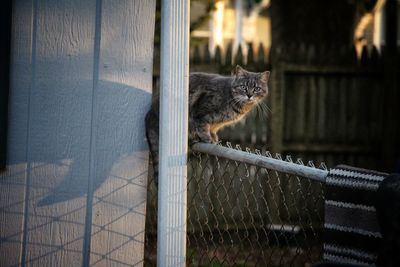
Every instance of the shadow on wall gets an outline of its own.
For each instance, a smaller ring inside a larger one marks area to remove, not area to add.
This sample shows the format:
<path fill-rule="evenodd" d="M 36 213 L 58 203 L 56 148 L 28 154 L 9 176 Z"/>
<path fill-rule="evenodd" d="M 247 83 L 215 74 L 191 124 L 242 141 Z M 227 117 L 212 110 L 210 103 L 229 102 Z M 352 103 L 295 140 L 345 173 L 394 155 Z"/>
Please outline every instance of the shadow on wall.
<path fill-rule="evenodd" d="M 131 264 L 135 259 L 135 254 L 125 253 L 123 257 L 116 256 L 116 251 L 122 249 L 135 250 L 138 243 L 143 244 L 144 221 L 146 198 L 148 151 L 144 132 L 144 111 L 149 108 L 151 94 L 145 91 L 122 84 L 101 80 L 93 96 L 95 106 L 92 114 L 82 114 L 80 119 L 72 114 L 54 114 L 54 105 L 64 106 L 64 103 L 47 103 L 50 98 L 45 97 L 47 102 L 31 109 L 35 111 L 31 116 L 31 126 L 28 134 L 30 146 L 27 150 L 28 160 L 25 161 L 24 153 L 11 156 L 8 170 L 1 174 L 0 184 L 6 192 L 0 199 L 2 214 L 8 218 L 6 222 L 9 229 L 3 229 L 0 242 L 8 244 L 0 255 L 0 263 L 7 266 L 7 254 L 19 251 L 18 246 L 26 241 L 26 254 L 22 251 L 22 261 L 39 264 L 61 257 L 66 253 L 76 254 L 77 259 L 84 253 L 83 247 L 85 242 L 91 243 L 91 265 L 104 260 L 110 263 Z M 77 98 L 89 97 L 79 102 L 91 105 L 90 93 L 77 96 Z M 22 228 L 16 224 L 25 219 L 27 226 Z M 93 88 L 92 81 L 86 81 L 87 88 Z M 10 151 L 18 138 L 13 137 L 14 141 L 10 142 Z M 23 193 L 26 189 L 28 199 L 23 201 Z M 82 124 L 74 120 L 87 120 Z M 23 132 L 19 138 L 23 138 L 27 134 Z M 86 226 L 91 223 L 90 233 Z M 44 124 L 37 125 L 42 119 Z M 15 227 L 11 225 L 15 220 Z M 56 107 L 61 110 L 65 107 Z"/>
<path fill-rule="evenodd" d="M 139 259 L 143 241 L 144 219 L 148 157 L 144 131 L 144 114 L 151 102 L 151 74 L 155 1 L 114 1 L 92 0 L 31 1 L 15 0 L 13 4 L 12 43 L 13 51 L 12 55 L 8 148 L 7 169 L 0 174 L 0 266 L 23 266 L 27 265 L 44 266 L 92 266 L 98 262 L 102 265 L 134 265 Z"/>
<path fill-rule="evenodd" d="M 145 141 L 144 118 L 145 114 L 141 114 L 146 108 L 146 103 L 149 103 L 150 94 L 142 90 L 121 84 L 113 83 L 106 81 L 99 81 L 97 96 L 101 96 L 97 104 L 97 110 L 93 115 L 92 134 L 92 153 L 87 162 L 82 162 L 79 155 L 75 158 L 64 158 L 60 157 L 52 158 L 43 158 L 40 153 L 29 159 L 30 163 L 40 162 L 43 167 L 47 163 L 51 163 L 61 167 L 65 173 L 62 181 L 54 188 L 49 191 L 37 202 L 37 206 L 42 206 L 70 200 L 87 194 L 88 186 L 88 177 L 92 177 L 93 192 L 97 190 L 109 176 L 113 177 L 115 173 L 127 171 L 134 171 L 131 166 L 125 166 L 130 163 L 136 165 L 147 161 L 147 153 L 142 153 L 147 151 L 147 145 Z M 82 176 L 82 172 L 90 166 L 90 160 L 93 160 L 93 170 L 89 170 L 89 174 L 86 178 Z M 66 148 L 70 145 L 67 137 L 62 144 L 57 144 Z M 130 177 L 129 173 L 124 173 L 126 177 L 114 177 L 124 180 L 135 177 Z M 137 173 L 133 176 L 143 176 L 143 173 Z M 79 131 L 79 129 L 70 129 L 73 131 Z M 74 136 L 79 138 L 79 134 L 74 134 Z"/>

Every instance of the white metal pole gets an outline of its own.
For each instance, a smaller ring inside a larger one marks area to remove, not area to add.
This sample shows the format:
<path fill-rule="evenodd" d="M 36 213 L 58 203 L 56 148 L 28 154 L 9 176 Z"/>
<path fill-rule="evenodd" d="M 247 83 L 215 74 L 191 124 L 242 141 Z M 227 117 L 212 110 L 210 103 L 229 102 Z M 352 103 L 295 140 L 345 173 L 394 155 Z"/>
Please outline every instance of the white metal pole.
<path fill-rule="evenodd" d="M 212 20 L 210 20 L 210 30 L 211 32 L 209 40 L 209 46 L 210 52 L 212 56 L 215 56 L 216 47 L 218 46 L 222 49 L 223 49 L 224 41 L 224 18 L 225 2 L 223 1 L 219 1 L 215 3 L 215 9 L 213 12 L 212 16 Z"/>
<path fill-rule="evenodd" d="M 235 55 L 239 48 L 242 44 L 242 34 L 243 10 L 243 0 L 236 0 L 235 5 L 235 36 L 233 48 L 233 55 Z"/>
<path fill-rule="evenodd" d="M 326 178 L 328 174 L 328 171 L 311 167 L 309 167 L 290 162 L 285 161 L 263 156 L 242 151 L 213 144 L 201 143 L 197 143 L 191 148 L 195 151 L 201 152 L 217 156 L 226 158 L 232 160 L 246 163 L 273 170 L 299 176 L 306 177 L 306 178 L 322 182 L 325 182 Z"/>
<path fill-rule="evenodd" d="M 190 8 L 188 0 L 163 0 L 161 10 L 161 43 L 160 76 L 160 134 L 158 212 L 157 266 L 185 266 L 186 246 L 186 223 L 187 201 L 187 183 L 188 119 L 188 94 L 189 72 L 189 14 Z"/>

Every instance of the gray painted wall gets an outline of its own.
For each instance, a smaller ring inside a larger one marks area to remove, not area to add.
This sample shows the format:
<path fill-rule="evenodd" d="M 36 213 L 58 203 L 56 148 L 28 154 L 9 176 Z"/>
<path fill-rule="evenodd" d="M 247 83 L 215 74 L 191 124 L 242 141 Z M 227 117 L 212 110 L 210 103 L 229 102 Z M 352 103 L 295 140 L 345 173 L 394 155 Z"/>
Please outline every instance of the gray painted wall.
<path fill-rule="evenodd" d="M 12 55 L 8 151 L 8 163 L 6 172 L 0 174 L 0 266 L 30 265 L 37 266 L 112 266 L 142 265 L 143 257 L 148 155 L 144 132 L 144 116 L 150 105 L 151 95 L 153 43 L 155 0 L 15 0 L 14 4 L 12 38 Z"/>

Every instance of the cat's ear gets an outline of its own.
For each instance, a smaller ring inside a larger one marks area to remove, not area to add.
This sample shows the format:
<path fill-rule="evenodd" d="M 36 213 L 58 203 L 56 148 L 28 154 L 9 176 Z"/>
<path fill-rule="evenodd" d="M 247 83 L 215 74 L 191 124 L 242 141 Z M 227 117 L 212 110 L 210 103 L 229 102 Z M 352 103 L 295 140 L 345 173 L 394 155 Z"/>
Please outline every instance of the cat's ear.
<path fill-rule="evenodd" d="M 270 71 L 264 71 L 266 72 L 262 72 L 261 75 L 261 81 L 266 82 L 264 83 L 268 82 L 270 75 Z"/>
<path fill-rule="evenodd" d="M 231 73 L 233 77 L 234 76 L 239 77 L 244 75 L 246 71 L 240 66 L 238 65 L 236 65 L 236 68 L 235 66 Z"/>

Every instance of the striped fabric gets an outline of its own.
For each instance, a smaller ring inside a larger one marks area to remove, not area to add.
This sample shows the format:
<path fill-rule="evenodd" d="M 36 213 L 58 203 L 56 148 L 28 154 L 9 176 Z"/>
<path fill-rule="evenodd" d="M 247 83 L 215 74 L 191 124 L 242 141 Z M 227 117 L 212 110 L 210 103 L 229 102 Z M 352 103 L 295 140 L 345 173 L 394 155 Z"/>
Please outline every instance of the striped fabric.
<path fill-rule="evenodd" d="M 329 171 L 326 183 L 324 239 L 324 260 L 336 262 L 358 264 L 362 266 L 376 266 L 377 254 L 382 237 L 378 224 L 375 205 L 377 196 L 376 192 L 379 186 L 380 182 L 384 180 L 387 174 L 377 172 L 343 165 L 339 165 Z"/>

